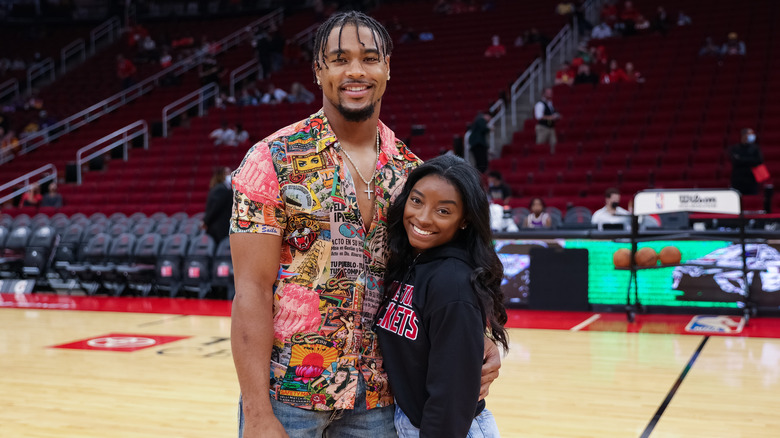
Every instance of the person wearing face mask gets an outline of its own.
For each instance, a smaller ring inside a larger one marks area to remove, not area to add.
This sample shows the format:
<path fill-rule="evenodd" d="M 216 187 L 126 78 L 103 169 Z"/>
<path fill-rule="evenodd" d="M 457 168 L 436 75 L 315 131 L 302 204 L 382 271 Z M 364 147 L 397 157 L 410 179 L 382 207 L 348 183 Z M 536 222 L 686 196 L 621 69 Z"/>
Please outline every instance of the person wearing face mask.
<path fill-rule="evenodd" d="M 630 224 L 631 217 L 629 211 L 619 206 L 620 200 L 620 192 L 615 188 L 609 188 L 605 193 L 605 206 L 594 212 L 591 218 L 591 223 L 598 226 L 598 230 L 603 230 L 603 224 L 622 224 L 627 228 Z"/>
<path fill-rule="evenodd" d="M 729 156 L 732 166 L 731 187 L 738 190 L 744 195 L 754 195 L 759 193 L 759 184 L 754 176 L 753 169 L 758 166 L 764 164 L 763 156 L 760 148 L 756 141 L 756 136 L 753 129 L 747 128 L 742 130 L 741 143 L 733 146 L 729 150 Z"/>

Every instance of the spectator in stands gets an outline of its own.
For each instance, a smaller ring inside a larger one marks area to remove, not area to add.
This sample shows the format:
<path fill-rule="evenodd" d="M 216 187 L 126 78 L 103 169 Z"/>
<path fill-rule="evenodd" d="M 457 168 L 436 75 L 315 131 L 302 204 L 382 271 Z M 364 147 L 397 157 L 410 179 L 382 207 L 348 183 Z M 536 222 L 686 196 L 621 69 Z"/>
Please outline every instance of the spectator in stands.
<path fill-rule="evenodd" d="M 276 104 L 284 102 L 287 96 L 286 92 L 280 88 L 277 88 L 273 83 L 268 83 L 267 90 L 260 100 L 261 104 Z"/>
<path fill-rule="evenodd" d="M 121 83 L 121 85 L 123 90 L 131 87 L 134 83 L 133 77 L 137 71 L 136 67 L 130 60 L 125 58 L 123 54 L 118 54 L 116 58 L 116 74 Z"/>
<path fill-rule="evenodd" d="M 530 212 L 523 221 L 522 228 L 531 229 L 537 229 L 552 228 L 552 218 L 545 210 L 546 206 L 542 198 L 535 197 L 531 199 L 528 207 Z"/>
<path fill-rule="evenodd" d="M 625 67 L 625 72 L 628 82 L 643 83 L 645 82 L 645 79 L 640 72 L 636 71 L 632 62 L 626 62 Z"/>
<path fill-rule="evenodd" d="M 663 6 L 658 6 L 655 17 L 653 19 L 651 24 L 651 28 L 655 31 L 659 32 L 661 35 L 666 36 L 671 25 L 669 18 L 665 9 Z"/>
<path fill-rule="evenodd" d="M 759 146 L 756 142 L 756 136 L 754 130 L 750 128 L 744 128 L 741 133 L 741 142 L 733 146 L 729 149 L 729 156 L 732 166 L 731 183 L 731 187 L 737 189 L 744 195 L 753 195 L 758 194 L 759 189 L 759 185 L 754 174 L 754 168 L 764 164 L 763 155 Z"/>
<path fill-rule="evenodd" d="M 56 181 L 49 184 L 47 193 L 43 196 L 40 205 L 42 207 L 51 207 L 60 208 L 63 204 L 63 200 L 62 196 L 58 191 L 58 187 Z"/>
<path fill-rule="evenodd" d="M 534 105 L 534 116 L 537 122 L 535 127 L 536 143 L 538 145 L 546 143 L 550 145 L 550 153 L 554 155 L 557 142 L 555 127 L 556 122 L 561 119 L 561 115 L 555 110 L 552 100 L 553 96 L 553 90 L 549 88 L 544 89 L 542 98 Z"/>
<path fill-rule="evenodd" d="M 608 0 L 603 6 L 601 10 L 600 15 L 601 21 L 611 27 L 617 23 L 618 19 L 618 15 L 619 11 L 617 5 L 615 4 L 615 0 Z"/>
<path fill-rule="evenodd" d="M 236 142 L 238 146 L 248 146 L 250 138 L 249 133 L 244 129 L 242 124 L 236 122 Z"/>
<path fill-rule="evenodd" d="M 620 192 L 615 188 L 608 188 L 605 193 L 605 206 L 593 213 L 591 220 L 592 224 L 597 225 L 599 230 L 603 230 L 603 224 L 623 224 L 625 226 L 630 225 L 631 218 L 629 211 L 619 206 L 620 200 Z"/>
<path fill-rule="evenodd" d="M 507 205 L 511 194 L 511 189 L 504 181 L 502 175 L 499 171 L 493 170 L 488 173 L 488 197 L 492 203 L 495 203 L 503 205 Z"/>
<path fill-rule="evenodd" d="M 233 197 L 231 183 L 231 178 L 230 169 L 220 166 L 214 172 L 210 182 L 203 220 L 201 227 L 205 230 L 208 235 L 212 237 L 217 244 L 229 234 Z"/>
<path fill-rule="evenodd" d="M 215 57 L 211 55 L 204 56 L 204 58 L 199 67 L 199 72 L 198 72 L 201 84 L 203 86 L 213 83 L 219 86 L 220 84 L 221 78 L 225 73 L 224 69 L 218 62 Z"/>
<path fill-rule="evenodd" d="M 209 139 L 213 140 L 214 146 L 218 146 L 222 145 L 229 146 L 237 146 L 236 132 L 227 122 L 223 121 L 220 128 L 216 129 L 209 134 Z"/>
<path fill-rule="evenodd" d="M 300 82 L 294 82 L 291 86 L 290 91 L 287 95 L 287 100 L 291 103 L 301 103 L 308 104 L 312 103 L 315 99 L 315 95 L 304 87 Z"/>
<path fill-rule="evenodd" d="M 742 56 L 746 55 L 746 48 L 745 43 L 738 38 L 738 34 L 735 32 L 730 32 L 727 37 L 727 41 L 722 45 L 721 49 L 720 54 L 724 56 L 729 55 L 737 55 Z"/>
<path fill-rule="evenodd" d="M 493 35 L 491 39 L 492 43 L 485 51 L 484 56 L 489 58 L 493 57 L 494 58 L 498 58 L 506 55 L 506 50 L 504 46 L 500 43 L 500 39 L 498 35 Z"/>
<path fill-rule="evenodd" d="M 239 98 L 237 100 L 237 104 L 240 106 L 256 106 L 260 104 L 259 98 L 253 95 L 250 91 L 248 87 L 241 90 Z"/>
<path fill-rule="evenodd" d="M 587 64 L 581 64 L 578 68 L 577 74 L 574 80 L 574 85 L 585 84 L 591 84 L 595 86 L 599 83 L 599 79 L 597 75 L 591 72 L 590 66 Z"/>
<path fill-rule="evenodd" d="M 641 14 L 634 6 L 632 1 L 625 1 L 624 6 L 619 15 L 619 20 L 615 27 L 615 28 L 620 30 L 623 36 L 630 36 L 636 34 L 637 24 L 643 22 L 644 20 Z"/>
<path fill-rule="evenodd" d="M 698 53 L 699 56 L 719 56 L 721 52 L 720 47 L 713 41 L 712 37 L 706 37 L 703 45 L 700 49 Z"/>
<path fill-rule="evenodd" d="M 574 84 L 575 73 L 569 63 L 564 62 L 556 73 L 554 80 L 554 85 L 568 85 L 570 86 Z"/>
<path fill-rule="evenodd" d="M 600 39 L 609 38 L 613 36 L 612 28 L 605 22 L 603 22 L 598 25 L 594 27 L 591 33 L 591 39 Z"/>
<path fill-rule="evenodd" d="M 678 13 L 677 22 L 677 26 L 681 27 L 684 26 L 690 25 L 692 24 L 692 20 L 690 16 L 686 15 L 683 11 L 679 11 Z"/>
<path fill-rule="evenodd" d="M 141 42 L 139 48 L 139 59 L 143 62 L 153 62 L 159 55 L 156 42 L 147 34 Z"/>
<path fill-rule="evenodd" d="M 257 33 L 256 33 L 252 44 L 255 48 L 259 64 L 261 68 L 257 79 L 266 79 L 270 77 L 272 70 L 271 47 L 271 38 L 264 28 L 259 28 Z"/>
<path fill-rule="evenodd" d="M 628 77 L 626 73 L 619 65 L 617 60 L 610 60 L 609 71 L 602 75 L 601 82 L 603 84 L 612 84 L 624 82 L 628 82 Z"/>
<path fill-rule="evenodd" d="M 233 105 L 237 104 L 237 100 L 232 96 L 228 95 L 225 90 L 221 90 L 215 99 L 215 107 L 223 109 L 229 105 Z"/>
<path fill-rule="evenodd" d="M 29 186 L 29 190 L 22 195 L 20 202 L 20 206 L 25 207 L 36 207 L 40 206 L 42 199 L 39 183 L 34 183 Z"/>
<path fill-rule="evenodd" d="M 481 174 L 487 169 L 488 165 L 489 146 L 488 141 L 488 135 L 491 129 L 488 124 L 492 116 L 488 113 L 479 112 L 470 126 L 469 143 L 470 149 L 474 157 L 476 167 Z"/>
<path fill-rule="evenodd" d="M 4 128 L 0 127 L 0 157 L 4 157 L 10 155 L 14 155 L 18 152 L 19 148 L 19 141 L 14 131 L 10 130 L 6 133 Z"/>

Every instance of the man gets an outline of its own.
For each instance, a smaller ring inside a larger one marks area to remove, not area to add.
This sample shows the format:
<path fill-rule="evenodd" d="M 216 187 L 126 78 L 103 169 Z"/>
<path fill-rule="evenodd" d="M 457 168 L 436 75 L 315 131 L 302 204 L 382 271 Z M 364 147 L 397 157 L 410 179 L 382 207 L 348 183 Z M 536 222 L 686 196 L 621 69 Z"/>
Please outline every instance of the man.
<path fill-rule="evenodd" d="M 204 214 L 202 228 L 206 229 L 206 233 L 212 237 L 217 245 L 229 234 L 230 220 L 232 212 L 231 209 L 233 198 L 231 187 L 231 180 L 230 169 L 225 167 L 220 166 L 215 169 L 210 184 L 210 189 L 207 198 Z"/>
<path fill-rule="evenodd" d="M 230 236 L 237 294 L 233 302 L 231 340 L 234 360 L 242 395 L 239 410 L 239 437 L 394 437 L 394 409 L 373 326 L 379 305 L 386 257 L 386 212 L 392 198 L 402 188 L 407 174 L 421 162 L 379 119 L 381 102 L 390 74 L 389 64 L 392 42 L 386 30 L 373 19 L 357 12 L 333 14 L 318 30 L 313 45 L 313 70 L 323 93 L 323 110 L 279 131 L 252 147 L 233 177 L 234 205 Z M 499 373 L 494 344 L 486 342 L 489 348 L 482 381 L 490 383 Z"/>
<path fill-rule="evenodd" d="M 562 117 L 555 109 L 552 102 L 553 92 L 551 88 L 545 88 L 541 99 L 534 105 L 534 115 L 537 122 L 535 129 L 536 135 L 536 145 L 548 143 L 550 146 L 550 153 L 554 154 L 557 143 L 557 138 L 555 128 L 555 123 Z"/>
<path fill-rule="evenodd" d="M 764 163 L 762 152 L 758 144 L 756 144 L 756 136 L 753 129 L 747 128 L 742 130 L 741 143 L 733 146 L 729 150 L 729 157 L 732 164 L 731 187 L 739 190 L 742 195 L 754 195 L 759 193 L 759 185 L 753 172 L 753 168 Z"/>
<path fill-rule="evenodd" d="M 499 171 L 493 170 L 488 173 L 488 196 L 491 202 L 500 205 L 507 205 L 511 194 L 511 189 L 504 181 L 502 175 Z"/>
<path fill-rule="evenodd" d="M 620 200 L 620 192 L 615 188 L 609 188 L 605 193 L 605 206 L 593 213 L 591 219 L 591 223 L 598 226 L 598 230 L 603 230 L 603 224 L 622 224 L 626 227 L 630 226 L 631 218 L 629 211 L 619 206 Z"/>
<path fill-rule="evenodd" d="M 489 152 L 490 146 L 488 142 L 488 136 L 491 130 L 489 123 L 492 116 L 488 113 L 479 112 L 470 126 L 469 141 L 470 149 L 475 161 L 475 167 L 483 174 L 488 167 L 489 161 Z"/>

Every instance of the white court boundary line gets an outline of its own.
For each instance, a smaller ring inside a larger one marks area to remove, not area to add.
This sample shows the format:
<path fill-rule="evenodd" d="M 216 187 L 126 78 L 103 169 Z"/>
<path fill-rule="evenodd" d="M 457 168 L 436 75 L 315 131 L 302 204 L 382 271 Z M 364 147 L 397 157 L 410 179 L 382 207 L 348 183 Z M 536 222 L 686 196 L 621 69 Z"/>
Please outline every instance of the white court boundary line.
<path fill-rule="evenodd" d="M 570 331 L 579 331 L 597 320 L 601 317 L 601 314 L 595 314 L 590 317 L 582 322 L 571 328 Z"/>

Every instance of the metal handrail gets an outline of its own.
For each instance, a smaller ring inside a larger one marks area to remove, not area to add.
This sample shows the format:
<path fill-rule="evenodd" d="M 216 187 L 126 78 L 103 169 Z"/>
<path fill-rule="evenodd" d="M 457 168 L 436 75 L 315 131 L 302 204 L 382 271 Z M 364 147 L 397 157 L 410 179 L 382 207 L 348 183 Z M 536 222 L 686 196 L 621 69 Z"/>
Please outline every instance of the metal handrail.
<path fill-rule="evenodd" d="M 149 141 L 149 131 L 147 122 L 144 120 L 139 120 L 90 144 L 79 149 L 76 155 L 76 168 L 77 184 L 82 184 L 82 165 L 99 156 L 108 152 L 117 147 L 123 147 L 123 160 L 127 162 L 128 156 L 128 145 L 130 141 L 143 135 L 144 137 L 144 149 L 148 149 Z M 136 131 L 137 127 L 142 129 Z M 85 156 L 90 151 L 94 151 Z M 104 146 L 107 142 L 111 142 Z M 101 148 L 95 151 L 92 150 Z"/>
<path fill-rule="evenodd" d="M 241 81 L 251 75 L 256 74 L 259 70 L 259 64 L 257 59 L 253 59 L 233 70 L 230 74 L 230 82 L 229 89 L 231 97 L 235 97 L 236 85 Z"/>
<path fill-rule="evenodd" d="M 49 142 L 126 104 L 153 90 L 159 83 L 162 78 L 170 74 L 178 76 L 198 66 L 206 53 L 198 52 L 145 79 L 133 86 L 62 120 L 34 134 L 19 141 L 20 154 L 25 154 Z M 216 43 L 217 48 L 214 54 L 219 54 L 237 45 L 247 38 L 246 26 Z M 278 25 L 283 17 L 283 7 L 277 9 L 253 22 L 248 27 L 253 27 Z M 10 161 L 13 157 L 0 158 L 0 164 Z"/>
<path fill-rule="evenodd" d="M 510 87 L 510 102 L 512 122 L 515 128 L 518 124 L 517 115 L 520 98 L 528 91 L 529 96 L 529 103 L 533 104 L 538 92 L 540 95 L 543 84 L 543 78 L 541 61 L 538 57 Z"/>
<path fill-rule="evenodd" d="M 114 16 L 107 20 L 107 21 L 96 27 L 90 32 L 90 54 L 94 55 L 96 52 L 98 41 L 105 38 L 108 39 L 108 44 L 113 43 L 115 38 L 118 34 L 121 27 L 121 23 L 118 17 Z"/>
<path fill-rule="evenodd" d="M 80 55 L 79 60 L 80 62 L 84 62 L 86 58 L 86 46 L 85 42 L 83 38 L 79 38 L 61 49 L 61 63 L 60 68 L 61 74 L 65 74 L 68 69 L 68 61 L 76 55 Z"/>
<path fill-rule="evenodd" d="M 32 89 L 32 85 L 35 80 L 42 76 L 48 74 L 51 81 L 55 80 L 56 69 L 54 61 L 50 58 L 47 58 L 37 63 L 28 68 L 27 73 L 27 88 L 28 92 Z"/>
<path fill-rule="evenodd" d="M 16 186 L 17 184 L 24 183 L 24 186 L 4 196 L 0 197 L 0 205 L 1 205 L 21 194 L 22 194 L 29 190 L 30 185 L 30 179 L 39 174 L 47 173 L 46 175 L 36 181 L 39 185 L 49 181 L 57 181 L 57 170 L 55 165 L 50 163 L 41 167 L 6 183 L 0 185 L 0 193 Z"/>
<path fill-rule="evenodd" d="M 5 101 L 10 94 L 10 99 L 18 97 L 20 93 L 20 89 L 18 79 L 12 78 L 0 84 L 0 102 Z"/>
<path fill-rule="evenodd" d="M 572 34 L 571 27 L 567 23 L 546 47 L 545 68 L 545 76 L 550 79 L 552 75 L 551 66 L 552 59 L 556 55 L 564 56 L 566 51 L 566 46 Z M 563 58 L 559 61 L 562 62 Z"/>
<path fill-rule="evenodd" d="M 165 106 L 162 111 L 162 121 L 163 137 L 167 137 L 169 129 L 169 122 L 174 118 L 184 113 L 197 105 L 198 107 L 198 116 L 203 116 L 204 114 L 206 103 L 209 99 L 215 98 L 219 93 L 219 88 L 215 83 L 211 83 Z"/>
<path fill-rule="evenodd" d="M 500 137 L 501 145 L 503 145 L 506 140 L 507 134 L 506 111 L 506 106 L 503 100 L 499 99 L 490 107 L 489 112 L 494 115 L 488 123 L 488 127 L 490 128 L 489 145 L 489 151 L 495 151 L 499 144 L 497 144 L 496 137 L 495 126 L 500 123 Z"/>

